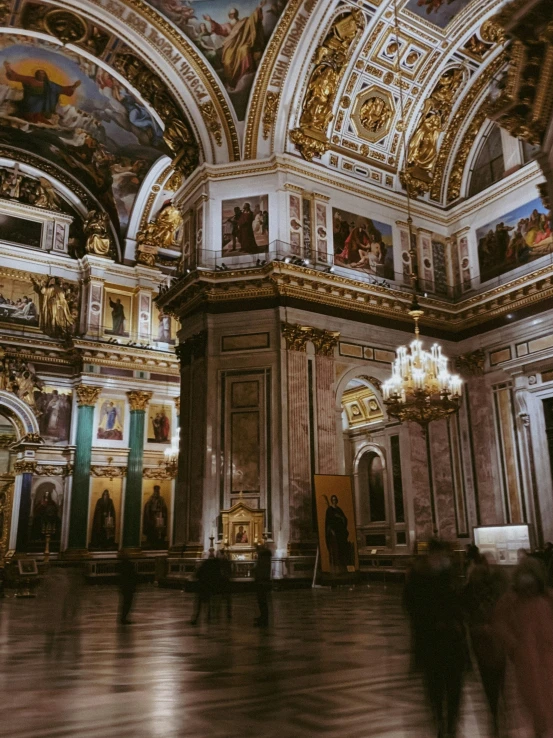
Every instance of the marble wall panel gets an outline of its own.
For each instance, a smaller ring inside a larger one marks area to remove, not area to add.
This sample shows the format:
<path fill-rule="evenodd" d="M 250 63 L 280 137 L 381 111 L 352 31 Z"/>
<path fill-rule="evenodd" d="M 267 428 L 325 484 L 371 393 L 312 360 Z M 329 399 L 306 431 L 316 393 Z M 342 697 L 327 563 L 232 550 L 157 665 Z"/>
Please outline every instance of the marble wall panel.
<path fill-rule="evenodd" d="M 447 540 L 453 540 L 457 538 L 457 531 L 455 511 L 454 486 L 451 465 L 451 454 L 448 435 L 447 420 L 434 421 L 429 428 L 432 457 L 432 466 L 438 531 L 440 536 Z"/>
<path fill-rule="evenodd" d="M 432 508 L 430 494 L 426 442 L 421 428 L 414 423 L 409 423 L 410 455 L 412 487 L 411 492 L 413 503 L 416 541 L 427 541 L 433 534 Z"/>
<path fill-rule="evenodd" d="M 333 379 L 334 375 L 334 361 L 332 357 L 316 356 L 316 387 L 317 409 L 318 457 L 318 474 L 338 474 L 337 440 L 336 429 L 336 416 Z"/>
<path fill-rule="evenodd" d="M 313 537 L 313 514 L 310 461 L 307 357 L 305 353 L 294 351 L 287 351 L 289 443 L 289 487 L 290 509 L 290 543 L 299 542 Z"/>

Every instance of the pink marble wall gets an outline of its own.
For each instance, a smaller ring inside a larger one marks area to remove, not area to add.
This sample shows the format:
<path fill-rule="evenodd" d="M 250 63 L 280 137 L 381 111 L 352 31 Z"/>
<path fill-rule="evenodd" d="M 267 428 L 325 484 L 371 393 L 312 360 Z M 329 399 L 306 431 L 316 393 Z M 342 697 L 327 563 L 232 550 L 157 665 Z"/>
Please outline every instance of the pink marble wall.
<path fill-rule="evenodd" d="M 290 543 L 295 543 L 313 538 L 313 517 L 310 460 L 307 355 L 302 352 L 288 350 L 287 355 L 289 450 Z"/>
<path fill-rule="evenodd" d="M 316 385 L 318 457 L 318 474 L 338 474 L 338 465 L 336 421 L 334 390 L 334 358 L 325 356 L 316 356 Z"/>
<path fill-rule="evenodd" d="M 415 532 L 417 541 L 426 541 L 433 535 L 433 527 L 427 457 L 426 442 L 421 428 L 415 423 L 409 423 L 411 479 L 411 493 L 413 501 Z"/>
<path fill-rule="evenodd" d="M 497 438 L 493 420 L 494 416 L 492 390 L 487 385 L 483 377 L 471 377 L 468 381 L 471 421 L 471 426 L 469 431 L 472 435 L 480 514 L 480 524 L 485 525 L 504 524 L 500 495 L 499 474 L 496 449 Z"/>
<path fill-rule="evenodd" d="M 447 540 L 453 540 L 457 538 L 457 531 L 455 513 L 454 484 L 451 466 L 451 456 L 447 420 L 433 421 L 429 428 L 434 486 L 434 496 L 436 508 L 437 524 L 439 536 Z"/>

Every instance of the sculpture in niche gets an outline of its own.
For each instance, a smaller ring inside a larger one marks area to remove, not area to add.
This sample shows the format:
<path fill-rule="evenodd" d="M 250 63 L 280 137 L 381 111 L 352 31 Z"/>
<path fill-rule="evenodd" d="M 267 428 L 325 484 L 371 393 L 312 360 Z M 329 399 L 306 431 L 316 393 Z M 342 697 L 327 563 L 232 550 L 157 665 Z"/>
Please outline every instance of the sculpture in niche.
<path fill-rule="evenodd" d="M 170 249 L 180 249 L 179 244 L 175 240 L 177 232 L 181 226 L 183 221 L 182 215 L 178 208 L 173 205 L 171 201 L 167 201 L 162 207 L 156 216 L 154 220 L 149 222 L 137 235 L 138 257 L 139 262 L 151 266 L 155 263 L 155 259 L 157 255 L 157 249 L 161 248 Z"/>
<path fill-rule="evenodd" d="M 54 337 L 63 337 L 71 334 L 75 326 L 76 318 L 76 311 L 75 307 L 78 296 L 73 286 L 57 277 L 49 277 L 35 278 L 31 276 L 30 278 L 38 298 L 39 306 L 39 327 L 45 333 Z"/>
<path fill-rule="evenodd" d="M 359 116 L 360 121 L 365 129 L 371 133 L 375 133 L 381 130 L 384 130 L 391 119 L 393 112 L 392 108 L 386 100 L 378 96 L 372 96 L 362 104 Z"/>
<path fill-rule="evenodd" d="M 440 135 L 446 127 L 453 105 L 455 96 L 464 78 L 464 70 L 459 67 L 447 70 L 441 77 L 430 96 L 424 103 L 422 112 L 417 126 L 409 142 L 407 155 L 406 170 L 402 178 L 403 182 L 414 195 L 422 194 L 430 189 L 435 165 L 438 155 L 438 144 Z"/>
<path fill-rule="evenodd" d="M 311 160 L 315 156 L 321 156 L 328 148 L 327 128 L 333 117 L 332 109 L 339 83 L 345 69 L 354 41 L 364 24 L 364 17 L 361 9 L 355 9 L 340 15 L 336 18 L 322 44 L 317 49 L 313 59 L 314 67 L 309 79 L 300 117 L 299 127 L 291 132 L 290 136 L 304 159 Z"/>
<path fill-rule="evenodd" d="M 96 210 L 91 210 L 88 214 L 82 227 L 87 238 L 85 247 L 87 253 L 102 256 L 109 256 L 111 244 L 109 233 L 109 219 L 107 213 Z"/>
<path fill-rule="evenodd" d="M 0 197 L 13 200 L 36 207 L 59 211 L 61 200 L 50 181 L 43 177 L 36 178 L 20 174 L 17 164 L 13 170 L 6 168 L 0 168 Z"/>

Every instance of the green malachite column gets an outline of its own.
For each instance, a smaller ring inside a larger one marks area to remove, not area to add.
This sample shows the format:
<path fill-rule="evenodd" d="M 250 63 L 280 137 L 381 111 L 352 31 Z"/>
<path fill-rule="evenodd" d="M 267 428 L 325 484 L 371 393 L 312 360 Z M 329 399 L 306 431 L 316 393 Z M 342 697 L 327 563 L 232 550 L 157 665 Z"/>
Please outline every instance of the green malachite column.
<path fill-rule="evenodd" d="M 140 531 L 142 500 L 143 457 L 145 419 L 146 409 L 153 392 L 144 391 L 127 391 L 130 408 L 129 452 L 123 523 L 123 549 L 140 549 Z"/>
<path fill-rule="evenodd" d="M 87 544 L 87 532 L 89 497 L 90 475 L 93 429 L 94 408 L 101 391 L 101 387 L 93 387 L 79 384 L 76 388 L 78 406 L 77 423 L 76 448 L 71 497 L 68 548 L 69 552 L 85 552 Z"/>

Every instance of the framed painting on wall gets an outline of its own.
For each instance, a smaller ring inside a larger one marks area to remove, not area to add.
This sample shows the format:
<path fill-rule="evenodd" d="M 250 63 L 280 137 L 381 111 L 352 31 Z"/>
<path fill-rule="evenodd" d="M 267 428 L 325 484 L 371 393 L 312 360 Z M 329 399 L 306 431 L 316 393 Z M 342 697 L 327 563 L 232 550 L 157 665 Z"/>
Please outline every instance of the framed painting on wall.
<path fill-rule="evenodd" d="M 231 256 L 243 254 L 257 254 L 265 251 L 269 243 L 269 228 L 268 195 L 263 195 L 223 201 L 222 206 L 222 256 Z"/>
<path fill-rule="evenodd" d="M 357 271 L 375 275 L 387 279 L 394 279 L 394 263 L 392 229 L 391 225 L 385 224 L 366 216 L 362 216 L 338 209 L 333 207 L 334 265 L 350 268 Z"/>
<path fill-rule="evenodd" d="M 92 484 L 90 496 L 88 538 L 90 550 L 116 550 L 118 545 L 120 532 L 121 516 L 122 478 L 107 478 L 100 477 L 92 479 Z"/>
<path fill-rule="evenodd" d="M 172 482 L 168 480 L 144 480 L 142 495 L 142 547 L 149 549 L 167 549 L 169 544 L 172 501 Z"/>
<path fill-rule="evenodd" d="M 125 409 L 125 401 L 121 399 L 101 397 L 99 404 L 97 429 L 96 430 L 96 440 L 123 441 Z"/>
<path fill-rule="evenodd" d="M 132 295 L 121 291 L 105 290 L 104 295 L 104 313 L 103 317 L 104 333 L 115 337 L 130 337 L 132 330 Z"/>
<path fill-rule="evenodd" d="M 315 475 L 314 480 L 318 526 L 321 569 L 322 573 L 343 574 L 354 572 L 359 569 L 356 528 L 351 477 L 339 475 Z"/>
<path fill-rule="evenodd" d="M 172 433 L 172 411 L 171 407 L 163 404 L 150 404 L 148 407 L 148 424 L 147 439 L 148 443 L 153 443 L 170 444 Z"/>

